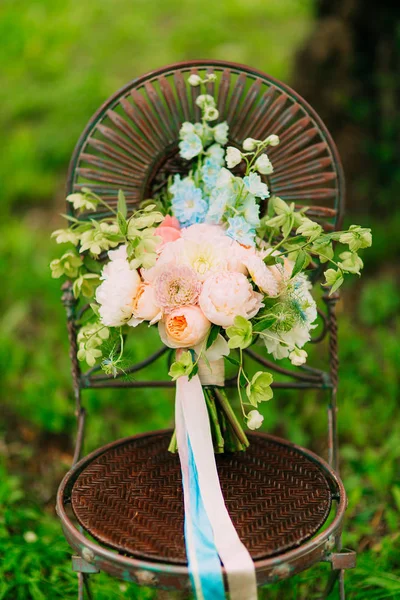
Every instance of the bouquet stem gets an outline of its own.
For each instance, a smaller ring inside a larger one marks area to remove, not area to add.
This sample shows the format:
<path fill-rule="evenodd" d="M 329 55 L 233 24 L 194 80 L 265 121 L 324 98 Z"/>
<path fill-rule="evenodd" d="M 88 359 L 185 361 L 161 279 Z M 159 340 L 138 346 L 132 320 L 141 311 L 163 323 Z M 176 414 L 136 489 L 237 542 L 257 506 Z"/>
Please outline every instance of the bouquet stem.
<path fill-rule="evenodd" d="M 210 421 L 211 431 L 215 453 L 220 454 L 226 452 L 232 452 L 243 451 L 250 445 L 247 437 L 230 404 L 225 392 L 222 388 L 210 387 L 204 387 L 204 395 Z M 177 446 L 176 432 L 174 430 L 168 449 L 171 453 L 176 453 L 178 449 Z"/>

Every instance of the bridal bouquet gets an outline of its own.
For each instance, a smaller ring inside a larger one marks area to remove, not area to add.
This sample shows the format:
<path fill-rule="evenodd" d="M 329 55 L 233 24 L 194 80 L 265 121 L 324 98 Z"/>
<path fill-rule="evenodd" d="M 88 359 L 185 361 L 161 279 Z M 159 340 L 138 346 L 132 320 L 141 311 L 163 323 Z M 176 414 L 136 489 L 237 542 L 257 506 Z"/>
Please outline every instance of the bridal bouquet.
<path fill-rule="evenodd" d="M 287 359 L 295 366 L 303 365 L 307 357 L 306 346 L 318 315 L 306 270 L 326 265 L 324 284 L 333 292 L 340 287 L 346 274 L 359 274 L 364 264 L 357 251 L 371 245 L 371 230 L 354 225 L 345 231 L 326 233 L 321 224 L 310 218 L 308 207 L 299 208 L 269 193 L 268 178 L 274 169 L 267 151 L 280 143 L 273 131 L 265 140 L 245 139 L 241 148 L 227 146 L 229 130 L 227 122 L 215 124 L 219 117 L 214 98 L 206 93 L 205 84 L 215 77 L 191 75 L 188 83 L 203 88 L 195 103 L 201 108 L 202 121 L 195 123 L 184 122 L 180 130 L 179 152 L 187 165 L 187 175 L 171 177 L 157 197 L 146 201 L 132 214 L 128 214 L 124 193 L 120 190 L 117 206 L 111 206 L 87 188 L 66 198 L 81 215 L 79 219 L 69 216 L 69 227 L 52 233 L 58 243 L 68 243 L 70 247 L 63 256 L 50 264 L 54 277 L 65 276 L 73 281 L 74 296 L 89 298 L 91 316 L 78 333 L 79 359 L 92 366 L 99 362 L 105 372 L 115 376 L 123 370 L 125 337 L 144 325 L 157 327 L 162 343 L 176 351 L 169 373 L 172 379 L 200 377 L 209 416 L 215 452 L 244 450 L 248 442 L 239 420 L 231 408 L 224 389 L 224 363 L 233 363 L 237 371 L 237 390 L 244 420 L 250 429 L 258 429 L 264 420 L 258 409 L 260 404 L 272 398 L 272 374 L 260 371 L 249 377 L 243 365 L 243 350 L 253 344 L 262 344 L 276 360 Z M 105 217 L 91 218 L 91 212 L 98 211 L 103 204 Z M 169 449 L 176 450 L 175 435 Z"/>

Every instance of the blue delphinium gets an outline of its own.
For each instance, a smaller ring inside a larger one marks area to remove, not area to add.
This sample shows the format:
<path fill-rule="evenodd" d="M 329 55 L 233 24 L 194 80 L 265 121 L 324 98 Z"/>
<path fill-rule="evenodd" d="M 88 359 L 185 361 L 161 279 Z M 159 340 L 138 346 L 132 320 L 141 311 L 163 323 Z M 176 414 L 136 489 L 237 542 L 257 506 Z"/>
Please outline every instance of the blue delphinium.
<path fill-rule="evenodd" d="M 241 244 L 248 246 L 255 246 L 255 229 L 248 223 L 244 217 L 240 216 L 236 216 L 234 217 L 228 218 L 228 224 L 229 226 L 226 232 L 228 236 L 232 238 Z"/>
<path fill-rule="evenodd" d="M 208 209 L 208 204 L 204 199 L 201 189 L 197 188 L 191 178 L 187 177 L 182 180 L 179 175 L 176 174 L 173 185 L 169 188 L 172 195 L 172 205 L 173 213 L 179 221 L 182 227 L 187 227 L 196 223 L 203 223 Z"/>
<path fill-rule="evenodd" d="M 238 208 L 241 214 L 250 225 L 255 228 L 259 227 L 260 223 L 259 212 L 260 214 L 260 208 L 252 194 L 247 194 L 244 200 L 243 200 Z"/>
<path fill-rule="evenodd" d="M 251 173 L 243 178 L 243 182 L 249 192 L 253 195 L 262 199 L 268 198 L 270 194 L 269 193 L 268 186 L 262 182 L 260 176 L 255 173 Z"/>
<path fill-rule="evenodd" d="M 201 153 L 203 149 L 203 145 L 201 139 L 196 133 L 192 132 L 184 135 L 181 140 L 179 144 L 180 154 L 184 159 L 189 160 Z"/>
<path fill-rule="evenodd" d="M 222 189 L 214 188 L 210 194 L 209 203 L 209 207 L 206 219 L 208 223 L 218 224 L 222 222 L 223 217 L 232 198 L 231 191 L 228 189 Z"/>
<path fill-rule="evenodd" d="M 206 188 L 209 190 L 215 187 L 219 173 L 221 169 L 221 166 L 211 158 L 206 158 L 205 162 L 201 168 L 201 176 Z"/>

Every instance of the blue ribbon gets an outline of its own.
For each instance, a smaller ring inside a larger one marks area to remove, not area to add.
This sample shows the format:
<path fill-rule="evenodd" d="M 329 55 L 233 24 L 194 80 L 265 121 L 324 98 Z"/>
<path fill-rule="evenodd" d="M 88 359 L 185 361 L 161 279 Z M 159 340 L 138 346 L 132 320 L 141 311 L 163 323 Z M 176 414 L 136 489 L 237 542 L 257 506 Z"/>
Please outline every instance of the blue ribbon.
<path fill-rule="evenodd" d="M 185 512 L 185 540 L 189 566 L 189 570 L 193 588 L 197 600 L 225 600 L 225 593 L 220 561 L 215 544 L 211 525 L 204 507 L 199 486 L 197 470 L 189 438 L 187 438 L 189 459 L 188 463 L 188 480 L 190 512 Z M 192 541 L 192 548 L 188 545 L 189 527 Z M 195 556 L 191 556 L 194 551 Z"/>

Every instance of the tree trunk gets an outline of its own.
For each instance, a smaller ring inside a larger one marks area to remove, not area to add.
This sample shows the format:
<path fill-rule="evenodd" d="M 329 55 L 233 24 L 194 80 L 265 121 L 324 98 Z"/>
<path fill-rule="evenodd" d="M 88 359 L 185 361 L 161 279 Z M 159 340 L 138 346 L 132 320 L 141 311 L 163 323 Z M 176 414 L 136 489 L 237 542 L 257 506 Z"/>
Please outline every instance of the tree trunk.
<path fill-rule="evenodd" d="M 351 212 L 369 212 L 382 215 L 392 210 L 398 199 L 400 184 L 400 166 L 399 162 L 400 134 L 400 3 L 389 0 L 316 0 L 316 25 L 309 39 L 297 55 L 292 80 L 293 87 L 310 102 L 325 122 L 337 143 L 343 161 L 347 183 L 347 201 Z"/>

